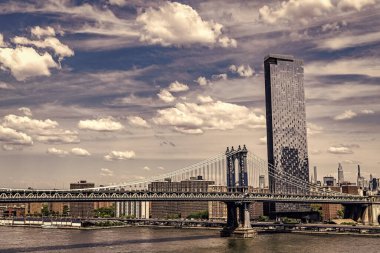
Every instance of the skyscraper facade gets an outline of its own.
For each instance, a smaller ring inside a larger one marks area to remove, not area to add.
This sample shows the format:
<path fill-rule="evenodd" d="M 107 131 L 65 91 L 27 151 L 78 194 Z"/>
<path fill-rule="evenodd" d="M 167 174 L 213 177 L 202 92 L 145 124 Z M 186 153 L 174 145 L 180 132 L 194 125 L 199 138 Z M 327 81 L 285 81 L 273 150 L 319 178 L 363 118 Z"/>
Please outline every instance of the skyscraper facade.
<path fill-rule="evenodd" d="M 303 61 L 288 55 L 270 54 L 264 59 L 265 77 L 266 113 L 267 135 L 268 163 L 274 166 L 267 169 L 270 171 L 269 180 L 269 185 L 271 192 L 280 193 L 304 193 L 308 189 L 301 189 L 293 184 L 288 184 L 282 180 L 284 173 L 297 178 L 307 183 L 309 182 L 309 167 L 307 145 L 307 140 L 304 89 L 303 81 L 304 77 Z"/>

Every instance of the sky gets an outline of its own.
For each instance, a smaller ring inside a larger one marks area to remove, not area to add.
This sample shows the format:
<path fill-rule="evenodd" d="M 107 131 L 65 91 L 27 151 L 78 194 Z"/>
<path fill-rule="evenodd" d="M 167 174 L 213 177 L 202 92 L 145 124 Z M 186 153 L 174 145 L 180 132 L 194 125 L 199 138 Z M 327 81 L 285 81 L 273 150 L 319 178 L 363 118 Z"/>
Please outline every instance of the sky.
<path fill-rule="evenodd" d="M 356 167 L 359 163 L 366 178 L 371 173 L 380 178 L 380 0 L 360 0 L 208 1 L 171 1 L 111 0 L 83 1 L 79 0 L 13 1 L 1 0 L 0 8 L 0 187 L 68 188 L 69 183 L 83 179 L 100 184 L 116 183 L 167 173 L 223 152 L 227 146 L 247 145 L 248 150 L 266 159 L 265 100 L 263 66 L 264 57 L 270 53 L 289 54 L 304 60 L 304 79 L 310 167 L 317 166 L 319 179 L 326 175 L 336 175 L 338 163 L 342 163 L 346 179 L 354 181 L 356 177 Z"/>

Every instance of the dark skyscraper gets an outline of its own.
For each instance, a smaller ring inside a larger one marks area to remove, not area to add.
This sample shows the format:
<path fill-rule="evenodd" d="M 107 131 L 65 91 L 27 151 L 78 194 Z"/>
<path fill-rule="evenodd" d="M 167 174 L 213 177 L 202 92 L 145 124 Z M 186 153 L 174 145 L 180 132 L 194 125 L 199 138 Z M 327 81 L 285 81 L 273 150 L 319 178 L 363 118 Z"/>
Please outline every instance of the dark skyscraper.
<path fill-rule="evenodd" d="M 268 169 L 274 173 L 278 173 L 285 172 L 307 183 L 309 180 L 309 170 L 307 144 L 306 122 L 303 78 L 304 76 L 303 61 L 288 55 L 270 54 L 264 59 L 265 77 L 266 113 L 267 136 L 268 162 L 275 167 Z M 300 193 L 304 191 L 290 184 L 285 183 L 269 174 L 269 184 L 271 192 L 282 193 Z"/>

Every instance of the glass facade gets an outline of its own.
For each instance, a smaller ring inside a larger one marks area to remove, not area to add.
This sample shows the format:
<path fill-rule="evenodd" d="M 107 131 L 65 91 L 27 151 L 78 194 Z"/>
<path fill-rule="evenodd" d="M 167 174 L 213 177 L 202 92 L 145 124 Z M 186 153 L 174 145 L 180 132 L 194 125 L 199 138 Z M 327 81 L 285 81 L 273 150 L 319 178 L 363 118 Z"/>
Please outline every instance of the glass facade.
<path fill-rule="evenodd" d="M 278 173 L 285 172 L 300 179 L 306 183 L 309 183 L 309 169 L 307 144 L 306 120 L 303 78 L 304 76 L 303 61 L 288 55 L 283 55 L 271 54 L 264 59 L 265 77 L 266 111 L 268 162 L 274 166 L 274 168 L 268 168 L 274 173 Z M 271 192 L 278 193 L 305 193 L 306 191 L 295 185 L 286 183 L 269 174 L 269 185 Z"/>

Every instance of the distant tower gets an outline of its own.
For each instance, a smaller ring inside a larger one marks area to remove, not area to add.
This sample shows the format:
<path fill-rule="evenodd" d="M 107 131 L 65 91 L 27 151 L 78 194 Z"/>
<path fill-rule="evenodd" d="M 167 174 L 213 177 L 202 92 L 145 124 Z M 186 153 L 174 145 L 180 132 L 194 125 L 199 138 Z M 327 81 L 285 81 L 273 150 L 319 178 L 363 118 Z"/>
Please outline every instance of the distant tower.
<path fill-rule="evenodd" d="M 265 176 L 264 175 L 260 175 L 259 178 L 259 189 L 264 189 L 265 187 Z"/>
<path fill-rule="evenodd" d="M 318 181 L 317 176 L 317 166 L 314 166 L 314 182 L 316 185 Z"/>
<path fill-rule="evenodd" d="M 343 169 L 341 163 L 339 163 L 338 168 L 338 185 L 341 185 L 342 184 L 344 180 L 344 176 Z"/>
<path fill-rule="evenodd" d="M 303 61 L 295 58 L 290 55 L 269 54 L 264 60 L 265 78 L 266 114 L 268 163 L 273 166 L 268 167 L 269 173 L 269 183 L 270 191 L 274 193 L 304 193 L 305 189 L 298 188 L 291 184 L 285 182 L 276 175 L 284 173 L 289 174 L 305 182 L 305 186 L 309 181 L 309 168 L 307 144 L 306 116 L 305 111 L 304 81 L 304 74 Z"/>

